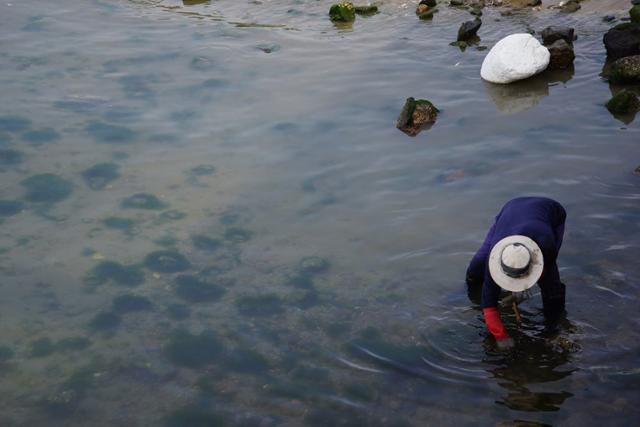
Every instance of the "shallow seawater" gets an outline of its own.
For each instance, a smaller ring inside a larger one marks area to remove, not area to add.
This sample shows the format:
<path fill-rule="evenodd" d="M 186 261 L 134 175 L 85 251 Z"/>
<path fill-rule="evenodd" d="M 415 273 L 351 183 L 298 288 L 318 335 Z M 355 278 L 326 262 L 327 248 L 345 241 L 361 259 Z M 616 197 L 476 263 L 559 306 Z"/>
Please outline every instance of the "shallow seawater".
<path fill-rule="evenodd" d="M 353 27 L 335 26 L 327 18 L 330 1 L 243 1 L 109 0 L 38 2 L 30 0 L 0 4 L 0 177 L 0 426 L 106 425 L 227 426 L 624 425 L 638 418 L 640 322 L 637 315 L 639 279 L 640 177 L 632 173 L 640 162 L 638 119 L 613 117 L 603 106 L 615 89 L 600 76 L 605 58 L 602 36 L 607 27 L 599 15 L 522 12 L 503 18 L 497 9 L 485 8 L 480 45 L 490 47 L 503 36 L 556 24 L 576 27 L 576 59 L 573 71 L 546 75 L 507 88 L 482 83 L 478 72 L 486 51 L 449 47 L 469 12 L 443 7 L 430 22 L 416 19 L 413 4 L 386 0 L 376 16 L 358 17 Z M 559 264 L 567 290 L 567 321 L 552 335 L 543 329 L 540 296 L 523 304 L 521 326 L 507 309 L 504 317 L 518 344 L 514 353 L 498 354 L 487 337 L 478 305 L 467 297 L 464 281 L 466 265 L 503 202 L 520 195 L 542 195 L 558 199 L 569 213 Z M 395 128 L 396 118 L 407 97 L 428 98 L 442 111 L 435 125 L 412 139 Z"/>

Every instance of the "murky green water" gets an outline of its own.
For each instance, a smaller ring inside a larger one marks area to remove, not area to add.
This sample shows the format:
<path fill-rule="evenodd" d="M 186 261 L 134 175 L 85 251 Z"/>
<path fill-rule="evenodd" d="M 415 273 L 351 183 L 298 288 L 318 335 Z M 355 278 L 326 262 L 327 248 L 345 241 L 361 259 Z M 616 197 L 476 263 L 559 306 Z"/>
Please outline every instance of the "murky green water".
<path fill-rule="evenodd" d="M 415 19 L 413 3 L 384 2 L 379 15 L 358 19 L 352 28 L 335 28 L 326 17 L 330 2 L 291 0 L 253 2 L 101 1 L 60 0 L 55 2 L 17 1 L 0 5 L 0 394 L 0 425 L 335 426 L 516 425 L 520 422 L 569 425 L 631 425 L 639 415 L 638 322 L 640 178 L 632 173 L 640 161 L 638 124 L 616 120 L 603 106 L 614 89 L 599 77 L 605 57 L 601 39 L 606 27 L 599 16 L 545 13 L 501 17 L 497 9 L 485 9 L 479 36 L 488 47 L 507 34 L 559 23 L 577 28 L 575 70 L 506 88 L 483 84 L 478 74 L 485 51 L 449 47 L 468 12 L 443 8 L 430 23 Z M 516 330 L 514 317 L 505 317 L 519 344 L 512 355 L 496 354 L 485 335 L 479 307 L 468 300 L 463 280 L 466 265 L 500 206 L 511 197 L 534 194 L 552 197 L 566 205 L 569 218 L 559 265 L 568 289 L 568 320 L 557 337 L 543 332 L 540 297 L 523 305 L 524 323 Z M 395 120 L 407 96 L 429 98 L 443 111 L 434 127 L 412 139 L 395 129 Z"/>

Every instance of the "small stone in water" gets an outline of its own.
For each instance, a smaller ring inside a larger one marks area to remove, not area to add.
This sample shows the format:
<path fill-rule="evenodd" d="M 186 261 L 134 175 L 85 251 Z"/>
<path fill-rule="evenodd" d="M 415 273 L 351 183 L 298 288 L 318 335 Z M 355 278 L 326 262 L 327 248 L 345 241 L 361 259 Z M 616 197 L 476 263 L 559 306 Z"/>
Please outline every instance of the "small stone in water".
<path fill-rule="evenodd" d="M 30 350 L 30 357 L 43 357 L 48 356 L 55 352 L 55 346 L 50 338 L 46 337 L 42 338 L 36 340 L 31 343 Z"/>
<path fill-rule="evenodd" d="M 477 32 L 482 25 L 482 21 L 480 19 L 476 19 L 472 21 L 467 21 L 462 24 L 459 29 L 457 39 L 459 41 L 469 41 L 477 38 Z"/>
<path fill-rule="evenodd" d="M 251 231 L 238 227 L 231 227 L 226 230 L 224 234 L 224 238 L 234 243 L 241 243 L 250 240 L 253 234 Z"/>
<path fill-rule="evenodd" d="M 398 119 L 396 127 L 410 136 L 415 136 L 424 128 L 435 122 L 439 111 L 430 101 L 422 99 L 417 100 L 410 96 L 406 101 L 402 111 Z"/>
<path fill-rule="evenodd" d="M 25 130 L 31 126 L 31 120 L 23 117 L 10 115 L 8 116 L 0 116 L 0 131 L 13 132 L 20 132 Z"/>
<path fill-rule="evenodd" d="M 254 317 L 266 317 L 278 315 L 284 312 L 284 309 L 282 301 L 276 294 L 262 294 L 264 295 L 246 296 L 238 298 L 235 303 L 239 311 L 242 315 Z"/>
<path fill-rule="evenodd" d="M 337 22 L 351 22 L 355 20 L 355 9 L 352 3 L 348 2 L 343 2 L 341 3 L 333 4 L 330 9 L 329 14 L 331 20 Z"/>
<path fill-rule="evenodd" d="M 144 274 L 137 265 L 132 265 L 126 266 L 113 261 L 104 261 L 93 267 L 93 268 L 85 279 L 85 283 L 89 285 L 100 285 L 110 281 L 112 281 L 119 285 L 131 287 L 144 283 Z"/>
<path fill-rule="evenodd" d="M 177 296 L 185 300 L 193 303 L 204 302 L 211 302 L 219 300 L 226 292 L 226 290 L 220 286 L 212 283 L 202 281 L 192 275 L 181 275 L 176 278 L 175 282 L 176 284 L 174 289 Z"/>
<path fill-rule="evenodd" d="M 212 252 L 216 250 L 221 246 L 222 246 L 222 242 L 218 239 L 217 239 L 202 235 L 193 235 L 192 238 L 192 242 L 195 248 L 204 251 L 208 252 Z"/>
<path fill-rule="evenodd" d="M 621 58 L 612 63 L 610 76 L 609 80 L 613 83 L 620 84 L 635 84 L 640 83 L 640 55 L 634 55 Z"/>

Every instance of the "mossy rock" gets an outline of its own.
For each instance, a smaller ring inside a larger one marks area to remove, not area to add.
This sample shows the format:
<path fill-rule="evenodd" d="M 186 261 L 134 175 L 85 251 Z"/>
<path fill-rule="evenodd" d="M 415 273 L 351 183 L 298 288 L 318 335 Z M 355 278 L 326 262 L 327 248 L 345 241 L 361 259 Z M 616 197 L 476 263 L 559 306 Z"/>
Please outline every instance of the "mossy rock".
<path fill-rule="evenodd" d="M 25 206 L 23 202 L 16 200 L 0 200 L 0 218 L 6 217 L 10 217 L 18 214 L 24 210 Z"/>
<path fill-rule="evenodd" d="M 629 11 L 630 18 L 632 23 L 640 23 L 640 5 L 634 5 Z"/>
<path fill-rule="evenodd" d="M 181 275 L 176 278 L 175 283 L 174 291 L 178 297 L 186 301 L 194 303 L 203 302 L 213 302 L 218 300 L 226 293 L 226 289 L 218 285 L 203 281 L 192 275 Z"/>
<path fill-rule="evenodd" d="M 96 332 L 112 332 L 116 330 L 119 326 L 121 322 L 121 318 L 117 314 L 110 312 L 102 312 L 95 315 L 89 323 L 89 328 Z"/>
<path fill-rule="evenodd" d="M 162 250 L 158 251 L 155 251 L 146 255 L 144 263 L 147 268 L 153 271 L 161 273 L 173 273 L 185 271 L 191 266 L 188 260 L 183 255 L 176 251 L 172 250 Z"/>
<path fill-rule="evenodd" d="M 236 306 L 241 314 L 250 317 L 267 317 L 279 315 L 284 312 L 284 305 L 282 299 L 275 294 L 262 294 L 264 295 L 245 296 L 239 297 L 235 302 Z"/>
<path fill-rule="evenodd" d="M 41 129 L 33 130 L 26 132 L 22 135 L 22 139 L 29 142 L 36 144 L 51 143 L 56 141 L 60 139 L 60 134 L 52 128 L 43 128 Z"/>
<path fill-rule="evenodd" d="M 612 83 L 619 84 L 635 84 L 640 83 L 640 55 L 632 55 L 634 56 L 629 56 L 618 59 L 611 64 L 611 70 L 609 79 Z"/>
<path fill-rule="evenodd" d="M 119 296 L 113 299 L 112 304 L 112 311 L 118 314 L 123 314 L 140 311 L 148 311 L 153 310 L 153 305 L 150 300 L 145 297 L 137 295 L 130 295 L 128 294 Z"/>
<path fill-rule="evenodd" d="M 355 7 L 354 5 L 354 12 L 359 15 L 364 16 L 371 16 L 376 14 L 379 12 L 378 7 L 379 6 L 373 5 L 359 5 L 361 6 L 356 5 Z"/>
<path fill-rule="evenodd" d="M 146 193 L 137 193 L 122 200 L 121 207 L 128 209 L 160 210 L 166 208 L 167 204 L 161 201 L 159 198 L 152 194 Z"/>
<path fill-rule="evenodd" d="M 27 129 L 31 126 L 31 120 L 20 116 L 10 115 L 5 116 L 0 116 L 0 131 L 11 132 L 19 132 L 23 131 Z"/>
<path fill-rule="evenodd" d="M 213 238 L 203 235 L 193 235 L 191 238 L 194 247 L 199 250 L 207 252 L 214 252 L 222 246 L 222 241 L 218 239 Z"/>
<path fill-rule="evenodd" d="M 132 287 L 142 284 L 145 280 L 143 270 L 137 265 L 123 265 L 114 261 L 102 261 L 91 269 L 84 282 L 89 285 L 101 285 L 110 281 L 122 286 Z"/>
<path fill-rule="evenodd" d="M 99 163 L 83 171 L 82 176 L 88 186 L 93 190 L 99 190 L 103 189 L 111 182 L 119 178 L 120 177 L 119 170 L 119 165 L 112 163 Z"/>
<path fill-rule="evenodd" d="M 625 114 L 634 113 L 640 110 L 640 101 L 637 95 L 631 91 L 624 89 L 616 94 L 607 102 L 606 106 L 609 111 L 614 114 Z"/>
<path fill-rule="evenodd" d="M 0 367 L 14 357 L 14 352 L 10 347 L 2 345 L 0 345 Z"/>
<path fill-rule="evenodd" d="M 335 22 L 353 22 L 355 19 L 355 14 L 356 14 L 354 5 L 350 2 L 340 2 L 332 5 L 329 12 L 330 19 Z"/>
<path fill-rule="evenodd" d="M 48 173 L 31 176 L 20 183 L 25 187 L 27 192 L 25 197 L 28 201 L 36 203 L 57 203 L 67 198 L 72 192 L 74 187 L 72 183 L 54 174 Z"/>
<path fill-rule="evenodd" d="M 224 348 L 221 342 L 213 331 L 205 331 L 195 335 L 183 330 L 177 330 L 172 333 L 167 344 L 164 349 L 165 354 L 169 360 L 178 365 L 193 368 L 197 368 L 205 366 L 217 361 L 219 355 L 223 352 Z"/>
<path fill-rule="evenodd" d="M 439 110 L 429 101 L 425 99 L 419 99 L 417 100 L 411 97 L 406 100 L 397 122 L 397 128 L 411 136 L 415 136 L 424 128 L 434 123 L 437 117 Z"/>

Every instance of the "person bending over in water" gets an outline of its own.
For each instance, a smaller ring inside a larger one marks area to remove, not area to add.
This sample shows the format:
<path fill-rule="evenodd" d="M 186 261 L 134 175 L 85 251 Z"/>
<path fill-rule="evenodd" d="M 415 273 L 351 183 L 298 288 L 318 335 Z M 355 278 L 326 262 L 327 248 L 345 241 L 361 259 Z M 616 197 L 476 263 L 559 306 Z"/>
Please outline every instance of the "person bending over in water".
<path fill-rule="evenodd" d="M 515 293 L 527 290 L 537 282 L 541 290 L 544 315 L 547 322 L 553 323 L 564 314 L 565 302 L 565 285 L 561 283 L 556 260 L 562 243 L 566 216 L 566 212 L 560 203 L 552 199 L 539 197 L 519 197 L 507 202 L 498 214 L 483 243 L 471 261 L 466 273 L 466 282 L 470 291 L 481 289 L 481 301 L 485 323 L 490 333 L 495 337 L 497 346 L 501 350 L 513 347 L 514 343 L 505 330 L 498 311 L 498 304 L 501 288 Z"/>

